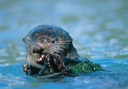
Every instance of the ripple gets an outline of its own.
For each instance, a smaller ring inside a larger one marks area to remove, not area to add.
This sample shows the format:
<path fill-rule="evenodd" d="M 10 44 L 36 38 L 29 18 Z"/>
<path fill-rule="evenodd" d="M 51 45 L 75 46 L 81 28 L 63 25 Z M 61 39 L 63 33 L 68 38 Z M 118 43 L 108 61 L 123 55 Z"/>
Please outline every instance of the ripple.
<path fill-rule="evenodd" d="M 37 89 L 45 88 L 50 89 L 58 88 L 65 89 L 80 89 L 78 88 L 87 89 L 128 89 L 128 79 L 127 77 L 128 73 L 128 66 L 127 68 L 128 60 L 128 48 L 127 44 L 128 44 L 127 38 L 128 32 L 128 17 L 127 4 L 126 0 L 108 0 L 104 1 L 88 0 L 89 1 L 81 0 L 65 0 L 59 1 L 61 0 L 50 1 L 46 0 L 40 1 L 42 0 L 28 1 L 18 0 L 14 2 L 9 0 L 0 0 L 0 19 L 2 23 L 0 23 L 0 34 L 1 32 L 0 39 L 0 87 L 7 89 L 13 88 L 28 89 L 30 88 Z M 98 63 L 106 70 L 103 72 L 96 72 L 89 74 L 81 75 L 74 78 L 67 77 L 59 81 L 53 82 L 44 82 L 37 79 L 26 76 L 25 75 L 22 69 L 22 65 L 21 61 L 23 62 L 25 58 L 25 45 L 22 41 L 22 39 L 31 29 L 39 24 L 43 24 L 56 25 L 61 27 L 68 31 L 73 38 L 75 47 L 77 48 L 78 53 L 84 57 L 88 58 L 94 62 Z M 119 58 L 121 60 L 115 60 Z"/>

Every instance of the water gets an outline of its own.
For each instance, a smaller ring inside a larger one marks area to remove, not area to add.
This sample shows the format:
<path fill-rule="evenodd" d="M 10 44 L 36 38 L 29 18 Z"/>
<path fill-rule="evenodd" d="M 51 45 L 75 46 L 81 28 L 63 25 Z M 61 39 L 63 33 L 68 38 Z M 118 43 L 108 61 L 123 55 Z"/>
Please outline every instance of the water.
<path fill-rule="evenodd" d="M 25 1 L 23 0 L 0 0 L 0 88 L 3 89 L 30 89 L 28 88 L 35 89 L 73 89 L 109 89 L 127 89 L 128 87 L 128 46 L 127 36 L 128 34 L 128 11 L 127 0 L 69 0 L 56 0 L 52 1 L 44 0 L 29 0 Z M 55 25 L 59 26 L 68 31 L 74 40 L 74 44 L 79 53 L 81 57 L 86 57 L 92 61 L 100 64 L 105 70 L 101 72 L 95 72 L 88 74 L 82 75 L 75 77 L 66 77 L 62 79 L 57 81 L 53 81 L 45 79 L 34 78 L 26 76 L 22 69 L 23 64 L 25 59 L 25 46 L 22 39 L 31 29 L 40 24 L 44 24 Z"/>

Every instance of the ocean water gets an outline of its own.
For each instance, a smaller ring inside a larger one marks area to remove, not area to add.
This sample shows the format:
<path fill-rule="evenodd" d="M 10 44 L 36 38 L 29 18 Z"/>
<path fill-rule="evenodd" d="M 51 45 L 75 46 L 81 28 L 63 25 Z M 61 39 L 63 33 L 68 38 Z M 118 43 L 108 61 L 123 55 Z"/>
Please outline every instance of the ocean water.
<path fill-rule="evenodd" d="M 128 89 L 128 48 L 128 43 L 127 39 L 128 33 L 128 11 L 127 0 L 68 0 L 53 0 L 55 1 L 49 0 L 25 0 L 27 1 L 21 0 L 1 0 L 0 3 L 0 89 L 59 89 L 89 89 Z M 27 76 L 25 74 L 23 71 L 22 66 L 25 60 L 25 45 L 22 40 L 30 30 L 36 26 L 37 26 L 43 24 L 60 26 L 70 34 L 73 39 L 73 43 L 81 57 L 90 59 L 92 61 L 101 65 L 106 71 L 99 71 L 87 74 L 83 74 L 75 77 L 65 77 L 61 79 L 57 80 L 52 80 Z"/>

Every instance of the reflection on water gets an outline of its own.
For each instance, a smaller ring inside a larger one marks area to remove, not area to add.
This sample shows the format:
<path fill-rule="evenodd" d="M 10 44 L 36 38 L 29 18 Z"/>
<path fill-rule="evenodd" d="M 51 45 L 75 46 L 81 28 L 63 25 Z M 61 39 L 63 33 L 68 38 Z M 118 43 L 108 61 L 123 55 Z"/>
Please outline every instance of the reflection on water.
<path fill-rule="evenodd" d="M 127 0 L 105 0 L 107 1 L 99 0 L 59 0 L 50 1 L 44 0 L 29 0 L 25 1 L 21 0 L 1 0 L 0 3 L 0 88 L 29 88 L 44 88 L 48 89 L 53 88 L 62 88 L 67 89 L 71 88 L 75 89 L 84 88 L 98 89 L 103 88 L 111 88 L 128 89 L 128 79 L 127 77 L 128 73 L 128 69 L 127 65 L 128 61 L 128 43 L 127 39 L 128 31 L 128 20 L 127 15 L 128 17 L 128 11 Z M 68 31 L 74 40 L 74 44 L 77 49 L 79 54 L 83 57 L 86 57 L 93 61 L 98 63 L 102 65 L 102 67 L 107 70 L 104 72 L 98 72 L 87 75 L 80 76 L 73 78 L 67 77 L 57 82 L 41 82 L 32 78 L 25 76 L 22 70 L 22 62 L 24 62 L 25 52 L 25 46 L 22 39 L 31 29 L 40 24 L 56 25 L 61 27 Z M 94 60 L 98 58 L 100 60 Z M 115 60 L 120 59 L 122 60 Z"/>

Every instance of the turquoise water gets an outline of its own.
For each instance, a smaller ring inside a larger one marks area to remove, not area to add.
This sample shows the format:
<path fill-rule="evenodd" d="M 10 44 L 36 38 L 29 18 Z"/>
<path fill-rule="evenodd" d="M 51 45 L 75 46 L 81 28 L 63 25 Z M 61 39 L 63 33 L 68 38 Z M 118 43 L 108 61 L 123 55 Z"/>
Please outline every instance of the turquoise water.
<path fill-rule="evenodd" d="M 128 11 L 127 0 L 69 0 L 56 0 L 52 1 L 44 0 L 26 0 L 28 1 L 20 0 L 1 0 L 0 3 L 0 88 L 3 89 L 25 89 L 23 88 L 30 89 L 28 88 L 35 89 L 73 89 L 109 89 L 127 89 L 128 87 L 128 46 L 127 35 L 128 37 Z M 74 40 L 74 45 L 81 57 L 85 57 L 89 59 L 94 62 L 99 63 L 105 70 L 105 71 L 82 75 L 75 77 L 66 77 L 57 81 L 53 81 L 46 79 L 34 78 L 26 76 L 22 69 L 22 65 L 25 60 L 25 45 L 22 41 L 22 39 L 31 29 L 40 24 L 56 25 L 61 27 L 70 33 L 70 34 Z"/>

